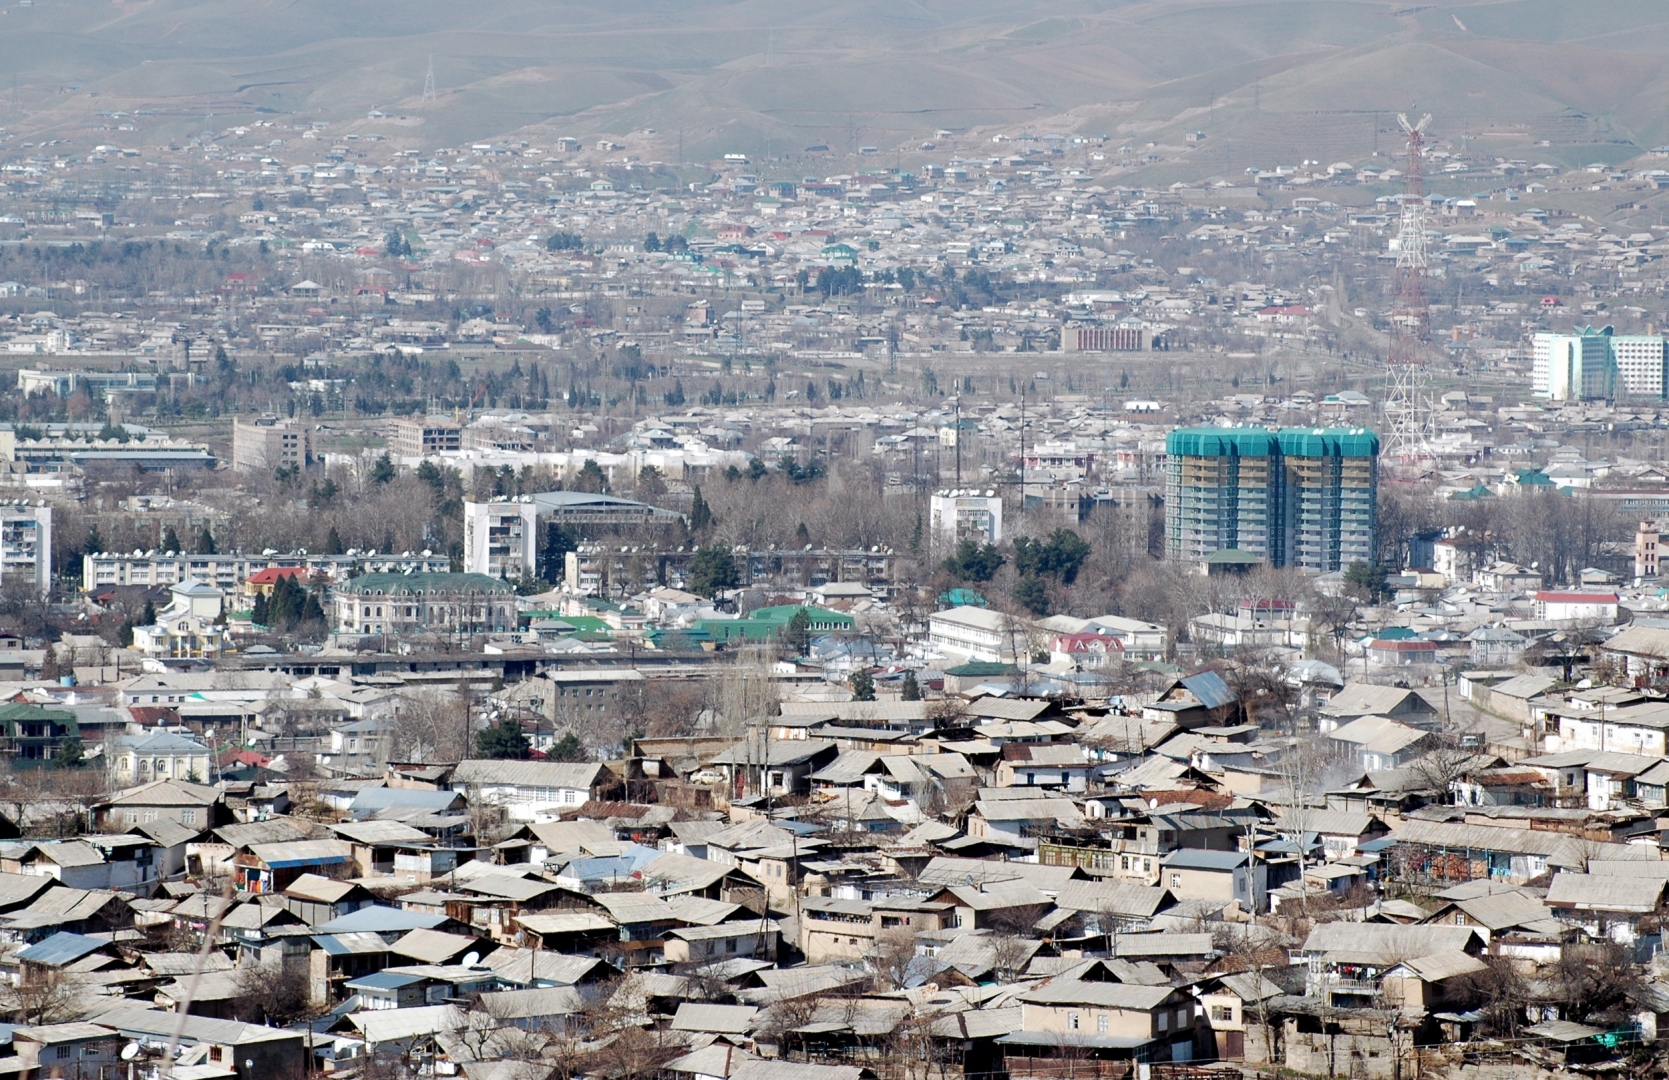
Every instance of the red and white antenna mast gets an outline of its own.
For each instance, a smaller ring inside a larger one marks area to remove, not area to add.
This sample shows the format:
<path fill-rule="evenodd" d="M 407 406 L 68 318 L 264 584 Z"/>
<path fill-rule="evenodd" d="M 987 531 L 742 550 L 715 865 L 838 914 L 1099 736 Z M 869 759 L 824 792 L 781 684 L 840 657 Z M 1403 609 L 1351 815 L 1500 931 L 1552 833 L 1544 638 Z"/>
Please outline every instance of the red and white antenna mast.
<path fill-rule="evenodd" d="M 1390 455 L 1407 460 L 1429 456 L 1434 432 L 1429 390 L 1428 350 L 1430 342 L 1430 309 L 1426 281 L 1428 267 L 1425 225 L 1426 202 L 1423 177 L 1424 133 L 1432 118 L 1429 113 L 1413 124 L 1405 114 L 1398 114 L 1398 122 L 1407 135 L 1407 154 L 1397 242 L 1396 295 L 1390 321 L 1391 337 L 1388 364 L 1389 386 L 1384 408 L 1389 425 L 1387 450 Z"/>

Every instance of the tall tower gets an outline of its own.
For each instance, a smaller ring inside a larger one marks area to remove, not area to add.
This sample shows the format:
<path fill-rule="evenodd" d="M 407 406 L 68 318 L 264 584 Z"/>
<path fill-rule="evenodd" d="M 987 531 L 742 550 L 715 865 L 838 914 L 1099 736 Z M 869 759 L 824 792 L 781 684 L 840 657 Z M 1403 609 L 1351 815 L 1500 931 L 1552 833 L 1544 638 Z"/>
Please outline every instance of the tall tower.
<path fill-rule="evenodd" d="M 1387 451 L 1392 457 L 1410 460 L 1428 455 L 1434 433 L 1427 364 L 1430 326 L 1430 310 L 1426 284 L 1427 266 L 1423 172 L 1424 131 L 1432 119 L 1429 113 L 1413 124 L 1405 114 L 1398 114 L 1399 123 L 1407 135 L 1407 156 L 1399 226 L 1396 271 L 1396 295 L 1390 320 L 1391 340 L 1388 361 L 1388 392 L 1384 406 L 1389 427 Z"/>
<path fill-rule="evenodd" d="M 432 53 L 428 59 L 428 67 L 421 100 L 428 101 L 436 100 L 437 96 Z"/>

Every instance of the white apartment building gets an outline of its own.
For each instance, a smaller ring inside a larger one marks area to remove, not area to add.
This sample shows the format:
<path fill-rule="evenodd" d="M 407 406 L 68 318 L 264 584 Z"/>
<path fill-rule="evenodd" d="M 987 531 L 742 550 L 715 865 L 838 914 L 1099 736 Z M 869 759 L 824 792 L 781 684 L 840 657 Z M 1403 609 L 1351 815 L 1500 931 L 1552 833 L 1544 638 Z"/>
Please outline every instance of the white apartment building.
<path fill-rule="evenodd" d="M 210 583 L 228 594 L 239 590 L 251 575 L 266 568 L 301 568 L 332 581 L 342 580 L 355 573 L 442 573 L 450 569 L 448 556 L 429 553 L 318 555 L 301 553 L 245 555 L 237 552 L 211 555 L 154 551 L 128 553 L 102 552 L 83 555 L 83 591 L 92 592 L 108 586 L 170 586 L 192 579 Z"/>
<path fill-rule="evenodd" d="M 1001 497 L 991 490 L 953 489 L 936 492 L 930 499 L 930 531 L 934 543 L 952 547 L 964 538 L 971 538 L 981 543 L 998 544 L 1003 539 L 1003 511 Z"/>
<path fill-rule="evenodd" d="M 464 572 L 512 579 L 539 572 L 541 524 L 550 523 L 576 527 L 669 524 L 681 516 L 675 512 L 636 501 L 606 495 L 575 491 L 561 490 L 527 495 L 511 500 L 484 502 L 464 501 Z"/>
<path fill-rule="evenodd" d="M 1533 391 L 1536 396 L 1556 401 L 1585 400 L 1605 400 L 1615 396 L 1617 388 L 1617 368 L 1612 353 L 1612 336 L 1589 329 L 1577 334 L 1535 334 L 1532 341 Z"/>
<path fill-rule="evenodd" d="M 43 594 L 49 591 L 52 578 L 52 508 L 42 504 L 33 506 L 24 499 L 0 503 L 0 584 L 20 577 L 33 583 Z"/>
<path fill-rule="evenodd" d="M 1629 397 L 1663 399 L 1669 391 L 1669 381 L 1666 377 L 1666 369 L 1669 365 L 1669 356 L 1663 336 L 1618 336 L 1612 338 L 1612 350 L 1621 393 Z"/>
<path fill-rule="evenodd" d="M 1014 663 L 1016 658 L 1016 648 L 1026 648 L 1031 626 L 1005 614 L 979 607 L 963 606 L 934 613 L 929 618 L 929 638 L 933 646 L 948 657 L 966 660 L 999 663 Z"/>

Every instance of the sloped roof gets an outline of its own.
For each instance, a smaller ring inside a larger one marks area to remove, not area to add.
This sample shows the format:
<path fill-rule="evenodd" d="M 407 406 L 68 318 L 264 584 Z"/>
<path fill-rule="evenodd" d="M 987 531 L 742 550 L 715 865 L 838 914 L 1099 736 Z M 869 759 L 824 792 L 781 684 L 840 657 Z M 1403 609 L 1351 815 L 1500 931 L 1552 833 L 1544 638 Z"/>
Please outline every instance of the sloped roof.
<path fill-rule="evenodd" d="M 1548 907 L 1559 909 L 1625 912 L 1647 914 L 1657 908 L 1669 883 L 1657 878 L 1631 877 L 1562 872 L 1554 876 L 1549 886 L 1546 903 Z"/>
<path fill-rule="evenodd" d="M 1464 951 L 1475 942 L 1482 942 L 1477 928 L 1459 926 L 1342 922 L 1329 922 L 1314 926 L 1305 942 L 1302 951 L 1335 963 L 1353 963 L 1388 967 L 1405 960 L 1451 950 Z"/>
<path fill-rule="evenodd" d="M 453 783 L 478 787 L 499 785 L 556 788 L 588 789 L 595 785 L 599 774 L 607 768 L 600 762 L 577 763 L 486 759 L 466 759 L 458 764 L 453 774 Z"/>

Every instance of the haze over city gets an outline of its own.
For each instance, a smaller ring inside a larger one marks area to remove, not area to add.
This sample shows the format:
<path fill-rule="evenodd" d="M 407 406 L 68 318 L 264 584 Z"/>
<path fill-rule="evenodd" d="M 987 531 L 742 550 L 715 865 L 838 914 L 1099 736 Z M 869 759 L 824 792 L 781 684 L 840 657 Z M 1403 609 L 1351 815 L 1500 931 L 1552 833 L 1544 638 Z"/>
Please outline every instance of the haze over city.
<path fill-rule="evenodd" d="M 1669 590 L 1662 550 L 1669 500 L 1669 27 L 1660 3 L 1515 0 L 1429 5 L 1340 0 L 497 3 L 0 0 L 0 1071 L 39 1080 L 1188 1080 L 1669 1075 Z"/>

